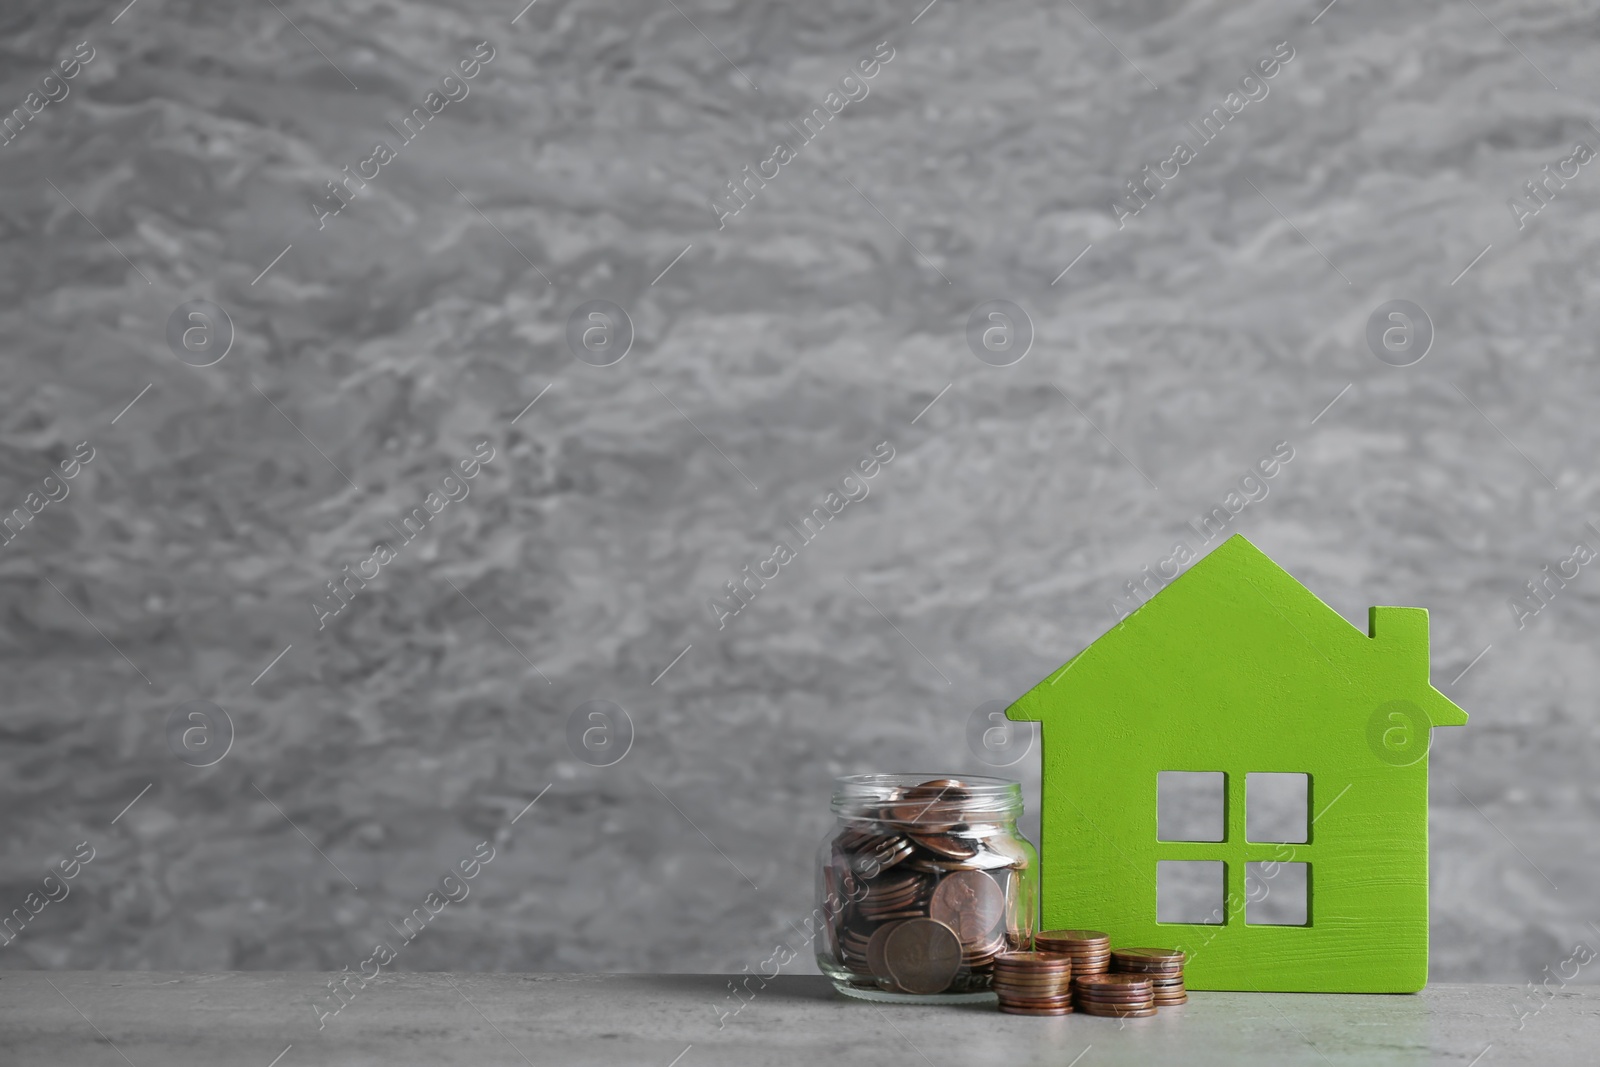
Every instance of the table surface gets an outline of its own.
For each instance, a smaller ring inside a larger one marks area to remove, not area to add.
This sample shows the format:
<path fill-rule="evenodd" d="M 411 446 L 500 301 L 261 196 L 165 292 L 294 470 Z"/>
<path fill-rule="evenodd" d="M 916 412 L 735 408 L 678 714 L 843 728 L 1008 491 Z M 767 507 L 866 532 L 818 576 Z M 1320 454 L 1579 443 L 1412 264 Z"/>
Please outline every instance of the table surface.
<path fill-rule="evenodd" d="M 332 1007 L 327 974 L 311 973 L 6 972 L 0 975 L 0 1062 L 9 1067 L 174 1067 L 350 1065 L 633 1065 L 671 1067 L 855 1064 L 1102 1066 L 1113 1064 L 1429 1065 L 1594 1064 L 1600 1060 L 1600 986 L 1571 986 L 1536 999 L 1525 986 L 1443 985 L 1407 996 L 1193 993 L 1189 1003 L 1148 1019 L 1123 1021 L 1079 1015 L 1045 1018 L 1003 1015 L 990 1006 L 882 1006 L 840 996 L 819 976 L 778 976 L 738 1001 L 726 975 L 629 975 L 386 973 L 353 990 L 339 1013 L 323 1015 L 313 1005 Z"/>

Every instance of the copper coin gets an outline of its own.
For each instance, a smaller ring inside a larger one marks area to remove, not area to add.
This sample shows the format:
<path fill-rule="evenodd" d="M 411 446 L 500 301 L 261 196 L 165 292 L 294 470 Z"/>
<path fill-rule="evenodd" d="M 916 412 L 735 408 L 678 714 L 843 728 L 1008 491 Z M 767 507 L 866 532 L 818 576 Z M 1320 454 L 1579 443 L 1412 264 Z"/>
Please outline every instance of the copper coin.
<path fill-rule="evenodd" d="M 947 833 L 933 834 L 912 833 L 907 835 L 915 844 L 940 857 L 950 860 L 967 860 L 977 856 L 980 850 L 978 845 L 956 835 Z"/>
<path fill-rule="evenodd" d="M 1075 1009 L 1083 1014 L 1106 1017 L 1129 1018 L 1138 1018 L 1151 1017 L 1157 1015 L 1157 1009 L 1153 1007 L 1130 1010 L 1112 1009 L 1105 1009 L 1097 1007 L 1090 1007 L 1079 1004 Z"/>
<path fill-rule="evenodd" d="M 1074 995 L 1081 998 L 1108 1001 L 1150 1000 L 1154 995 L 1152 991 L 1146 990 L 1123 990 L 1111 991 L 1086 989 L 1073 984 L 1072 989 Z"/>
<path fill-rule="evenodd" d="M 888 806 L 888 813 L 896 820 L 925 827 L 929 831 L 948 830 L 958 822 L 962 804 L 970 795 L 962 783 L 954 779 L 935 779 L 902 791 L 897 799 Z"/>
<path fill-rule="evenodd" d="M 892 976 L 887 969 L 885 957 L 885 947 L 888 935 L 899 926 L 900 922 L 890 922 L 879 927 L 870 938 L 865 949 L 866 962 L 871 973 L 878 978 L 893 981 Z"/>
<path fill-rule="evenodd" d="M 884 949 L 885 965 L 893 981 L 909 993 L 931 994 L 940 992 L 947 988 L 961 968 L 961 941 L 953 928 L 930 917 L 906 920 L 887 936 Z"/>
<path fill-rule="evenodd" d="M 877 920 L 883 923 L 906 921 L 913 919 L 926 918 L 927 914 L 925 909 L 914 907 L 909 907 L 876 915 Z"/>
<path fill-rule="evenodd" d="M 1078 977 L 1075 981 L 1079 986 L 1092 991 L 1112 991 L 1130 988 L 1150 992 L 1150 980 L 1146 976 L 1118 973 Z"/>
<path fill-rule="evenodd" d="M 1099 994 L 1091 994 L 1080 991 L 1074 991 L 1074 998 L 1081 1003 L 1091 1003 L 1115 1006 L 1147 1006 L 1153 1002 L 1154 997 L 1148 994 L 1136 997 Z"/>
<path fill-rule="evenodd" d="M 1074 992 L 1075 1001 L 1082 1003 L 1089 1003 L 1116 1006 L 1126 1006 L 1133 1007 L 1150 1005 L 1154 1002 L 1154 998 L 1148 995 L 1141 997 L 1120 997 Z"/>
<path fill-rule="evenodd" d="M 976 869 L 969 861 L 936 856 L 926 852 L 916 852 L 901 865 L 903 869 L 937 877 L 958 871 Z"/>
<path fill-rule="evenodd" d="M 854 852 L 869 846 L 880 836 L 864 825 L 852 825 L 841 831 L 834 841 L 834 846 L 839 852 L 846 853 Z"/>
<path fill-rule="evenodd" d="M 930 793 L 934 795 L 948 795 L 960 799 L 969 797 L 970 793 L 965 783 L 957 779 L 944 778 L 922 782 L 907 792 L 919 794 Z"/>
<path fill-rule="evenodd" d="M 906 892 L 914 893 L 921 887 L 923 879 L 915 875 L 897 873 L 871 879 L 867 882 L 866 897 L 882 897 Z"/>
<path fill-rule="evenodd" d="M 1044 952 L 1019 950 L 1005 953 L 1000 957 L 998 962 L 1003 965 L 1029 969 L 1046 968 L 1070 969 L 1073 964 L 1071 959 L 1062 955 Z"/>
<path fill-rule="evenodd" d="M 1003 970 L 997 966 L 994 972 L 994 979 L 997 983 L 1010 986 L 1051 985 L 1069 986 L 1072 977 L 1070 971 L 1036 973 L 1021 973 Z"/>
<path fill-rule="evenodd" d="M 1020 983 L 1001 981 L 991 982 L 991 988 L 999 994 L 1015 997 L 1038 996 L 1058 997 L 1072 995 L 1070 983 L 1065 981 L 1054 982 Z"/>
<path fill-rule="evenodd" d="M 874 877 L 915 855 L 915 847 L 907 838 L 897 834 L 875 836 L 848 855 L 848 863 L 853 870 Z"/>
<path fill-rule="evenodd" d="M 955 929 L 963 943 L 984 942 L 1005 917 L 1006 895 L 992 878 L 980 871 L 958 871 L 941 878 L 930 899 L 929 916 Z"/>
<path fill-rule="evenodd" d="M 1120 948 L 1112 951 L 1113 958 L 1120 962 L 1125 962 L 1135 965 L 1156 965 L 1161 964 L 1181 966 L 1186 960 L 1186 954 L 1180 950 L 1159 948 L 1141 948 Z"/>
<path fill-rule="evenodd" d="M 1010 998 L 1001 998 L 999 1002 L 1005 1007 L 1037 1009 L 1072 1009 L 1073 1005 L 1069 998 L 1048 998 L 1033 1000 L 1018 1000 Z"/>
<path fill-rule="evenodd" d="M 1144 974 L 1182 974 L 1183 965 L 1175 963 L 1130 963 L 1119 959 L 1113 956 L 1110 962 L 1113 967 L 1120 972 Z"/>
<path fill-rule="evenodd" d="M 1086 948 L 1108 949 L 1110 936 L 1103 932 L 1090 930 L 1066 929 L 1039 932 L 1036 936 L 1036 941 L 1066 942 L 1069 946 L 1081 945 Z"/>
<path fill-rule="evenodd" d="M 1035 1008 L 1013 1007 L 1001 1004 L 998 1010 L 1004 1013 L 1029 1016 L 1059 1016 L 1074 1013 L 1074 1008 L 1070 1005 L 1046 1008 Z"/>
<path fill-rule="evenodd" d="M 1154 996 L 1154 992 L 1150 988 L 1098 989 L 1091 988 L 1078 984 L 1079 980 L 1075 979 L 1072 988 L 1075 995 L 1088 998 L 1106 1000 L 1121 1000 L 1140 999 L 1147 1000 Z"/>

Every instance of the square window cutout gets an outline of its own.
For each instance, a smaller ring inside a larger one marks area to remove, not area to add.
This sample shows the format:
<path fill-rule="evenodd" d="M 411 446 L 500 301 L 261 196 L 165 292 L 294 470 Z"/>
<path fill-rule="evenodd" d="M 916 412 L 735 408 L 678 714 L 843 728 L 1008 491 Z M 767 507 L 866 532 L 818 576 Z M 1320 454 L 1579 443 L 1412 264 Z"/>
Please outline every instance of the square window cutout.
<path fill-rule="evenodd" d="M 1222 924 L 1224 919 L 1225 865 L 1223 861 L 1176 861 L 1165 860 L 1157 862 L 1157 923 L 1174 923 Z"/>
<path fill-rule="evenodd" d="M 1306 843 L 1309 838 L 1309 779 L 1305 773 L 1251 773 L 1246 775 L 1246 839 L 1252 842 L 1283 843 Z"/>
<path fill-rule="evenodd" d="M 1251 925 L 1303 926 L 1310 925 L 1309 905 L 1310 901 L 1309 864 L 1301 862 L 1251 862 L 1246 864 L 1246 924 Z"/>
<path fill-rule="evenodd" d="M 1220 772 L 1162 771 L 1158 773 L 1157 836 L 1159 840 L 1217 842 L 1225 840 L 1225 775 Z"/>

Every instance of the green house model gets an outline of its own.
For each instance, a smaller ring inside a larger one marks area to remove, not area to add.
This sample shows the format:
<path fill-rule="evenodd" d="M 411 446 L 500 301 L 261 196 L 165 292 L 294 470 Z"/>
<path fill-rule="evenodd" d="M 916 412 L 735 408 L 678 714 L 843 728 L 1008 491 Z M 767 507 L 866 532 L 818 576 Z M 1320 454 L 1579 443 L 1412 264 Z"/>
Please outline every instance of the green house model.
<path fill-rule="evenodd" d="M 1420 608 L 1372 607 L 1364 635 L 1240 535 L 1226 541 L 1009 707 L 1008 718 L 1042 723 L 1041 907 L 1043 928 L 1103 929 L 1115 946 L 1175 946 L 1189 953 L 1184 976 L 1190 989 L 1412 993 L 1426 985 L 1428 966 L 1428 750 L 1432 726 L 1463 725 L 1467 715 L 1430 684 L 1428 614 Z M 1170 829 L 1213 802 L 1215 832 Z M 1158 914 L 1160 898 L 1190 904 L 1180 923 Z M 1179 784 L 1190 788 L 1187 810 L 1164 810 Z M 1290 817 L 1264 806 L 1274 791 L 1290 798 Z M 1290 924 L 1271 910 L 1289 901 Z M 1195 895 L 1216 901 L 1196 914 Z"/>

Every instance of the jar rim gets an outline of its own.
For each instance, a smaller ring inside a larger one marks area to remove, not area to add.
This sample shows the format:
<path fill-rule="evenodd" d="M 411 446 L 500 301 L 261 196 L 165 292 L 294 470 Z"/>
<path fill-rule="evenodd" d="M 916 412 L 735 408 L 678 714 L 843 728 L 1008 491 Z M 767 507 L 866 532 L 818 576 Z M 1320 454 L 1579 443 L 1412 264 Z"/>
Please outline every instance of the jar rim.
<path fill-rule="evenodd" d="M 1020 781 L 1004 778 L 935 772 L 887 772 L 846 775 L 835 778 L 836 791 L 851 791 L 916 786 L 930 781 L 947 780 L 959 782 L 964 791 L 977 795 L 990 795 L 1020 791 Z"/>
<path fill-rule="evenodd" d="M 1006 815 L 1020 813 L 1022 805 L 1021 782 L 1002 778 L 930 772 L 922 773 L 893 772 L 849 775 L 835 778 L 832 807 L 837 814 L 854 814 L 900 797 L 905 789 L 937 781 L 959 782 L 959 793 L 953 791 L 944 804 L 970 814 Z"/>

